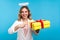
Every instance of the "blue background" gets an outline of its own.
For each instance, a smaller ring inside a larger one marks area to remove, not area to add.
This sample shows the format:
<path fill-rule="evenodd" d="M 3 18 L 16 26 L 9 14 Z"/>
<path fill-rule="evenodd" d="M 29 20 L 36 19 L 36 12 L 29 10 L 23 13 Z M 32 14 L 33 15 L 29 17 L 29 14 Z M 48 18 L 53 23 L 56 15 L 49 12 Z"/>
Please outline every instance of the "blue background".
<path fill-rule="evenodd" d="M 37 1 L 33 0 L 0 0 L 0 40 L 16 40 L 17 36 L 17 34 L 16 33 L 11 35 L 9 34 L 8 33 L 8 29 L 14 22 L 14 21 L 18 19 L 18 14 L 20 7 L 18 4 L 18 3 L 23 2 L 29 2 L 29 5 L 28 6 L 31 12 L 32 16 L 32 18 L 36 20 L 39 19 L 43 19 L 50 20 L 51 24 L 50 28 L 45 29 L 41 29 L 39 34 L 38 35 L 32 34 L 34 39 L 35 40 L 60 40 L 60 24 L 59 26 L 60 20 L 59 22 L 60 18 L 59 19 L 60 15 L 60 1 L 58 0 L 35 0 Z"/>

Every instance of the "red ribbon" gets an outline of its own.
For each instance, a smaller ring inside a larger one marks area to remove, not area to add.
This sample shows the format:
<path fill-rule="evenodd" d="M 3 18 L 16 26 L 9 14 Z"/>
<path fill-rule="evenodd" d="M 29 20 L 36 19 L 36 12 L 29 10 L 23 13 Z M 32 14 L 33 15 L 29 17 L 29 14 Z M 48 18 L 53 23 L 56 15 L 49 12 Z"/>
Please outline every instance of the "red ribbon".
<path fill-rule="evenodd" d="M 41 24 L 41 28 L 44 28 L 44 25 L 43 20 L 36 20 L 36 22 L 40 22 Z M 31 24 L 30 22 L 31 28 L 32 28 L 32 23 L 35 23 L 33 22 L 32 22 Z"/>
<path fill-rule="evenodd" d="M 32 29 L 32 23 L 35 23 L 33 22 L 30 23 Z"/>
<path fill-rule="evenodd" d="M 44 28 L 44 25 L 43 20 L 36 20 L 36 22 L 40 22 L 41 24 L 41 28 Z"/>

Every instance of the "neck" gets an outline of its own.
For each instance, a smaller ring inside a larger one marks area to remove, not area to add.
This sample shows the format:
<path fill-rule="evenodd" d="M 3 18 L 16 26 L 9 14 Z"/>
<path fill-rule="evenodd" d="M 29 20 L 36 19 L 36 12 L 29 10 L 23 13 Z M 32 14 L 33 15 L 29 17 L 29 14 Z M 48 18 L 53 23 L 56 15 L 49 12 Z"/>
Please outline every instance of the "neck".
<path fill-rule="evenodd" d="M 26 21 L 29 19 L 27 18 L 21 20 Z"/>

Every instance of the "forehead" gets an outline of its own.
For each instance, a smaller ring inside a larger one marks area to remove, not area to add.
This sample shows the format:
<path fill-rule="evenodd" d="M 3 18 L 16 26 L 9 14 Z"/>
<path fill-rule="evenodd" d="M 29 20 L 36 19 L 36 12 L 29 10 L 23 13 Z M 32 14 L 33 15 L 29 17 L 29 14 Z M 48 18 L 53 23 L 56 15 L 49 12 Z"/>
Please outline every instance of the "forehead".
<path fill-rule="evenodd" d="M 23 7 L 22 11 L 28 11 L 28 9 L 24 8 Z"/>

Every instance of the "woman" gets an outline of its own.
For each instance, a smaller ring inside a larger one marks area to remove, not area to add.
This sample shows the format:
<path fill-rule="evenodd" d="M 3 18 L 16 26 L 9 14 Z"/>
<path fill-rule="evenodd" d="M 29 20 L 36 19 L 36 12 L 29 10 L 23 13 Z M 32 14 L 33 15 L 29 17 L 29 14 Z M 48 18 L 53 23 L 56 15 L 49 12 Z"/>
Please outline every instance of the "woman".
<path fill-rule="evenodd" d="M 29 22 L 32 20 L 31 17 L 30 11 L 27 6 L 22 6 L 19 12 L 18 16 L 18 20 L 14 21 L 16 22 L 11 26 L 12 27 L 8 29 L 8 32 L 11 34 L 17 32 L 17 40 L 33 40 L 32 33 L 33 30 L 31 28 Z M 34 30 L 34 32 L 35 32 L 35 31 Z"/>

